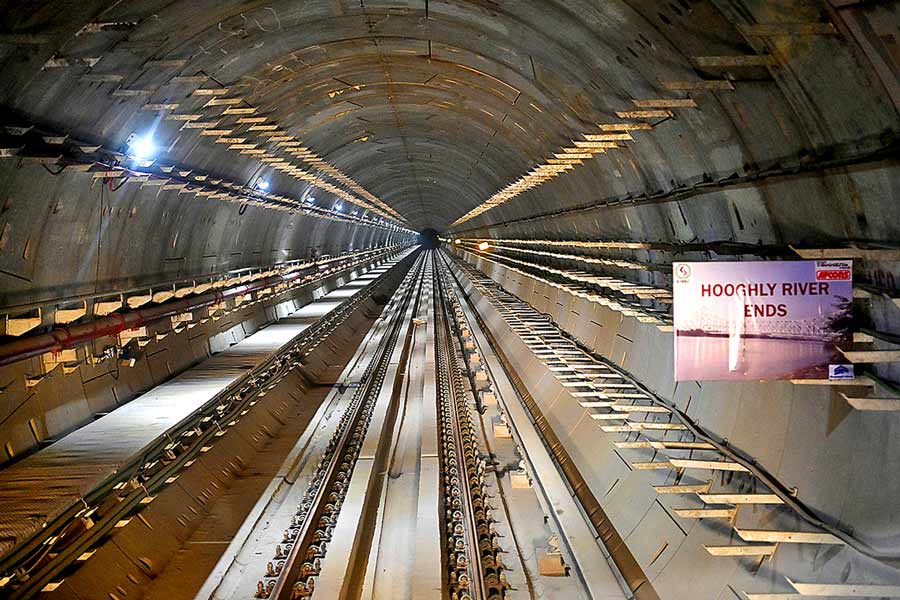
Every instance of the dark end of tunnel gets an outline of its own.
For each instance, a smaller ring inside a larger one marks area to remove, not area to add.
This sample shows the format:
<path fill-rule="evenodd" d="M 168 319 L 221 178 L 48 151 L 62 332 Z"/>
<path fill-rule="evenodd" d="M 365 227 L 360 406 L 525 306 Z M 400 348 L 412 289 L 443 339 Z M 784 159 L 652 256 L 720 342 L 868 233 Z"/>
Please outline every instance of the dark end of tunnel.
<path fill-rule="evenodd" d="M 427 228 L 418 233 L 418 243 L 425 249 L 436 249 L 440 247 L 441 243 L 438 233 L 435 229 Z"/>

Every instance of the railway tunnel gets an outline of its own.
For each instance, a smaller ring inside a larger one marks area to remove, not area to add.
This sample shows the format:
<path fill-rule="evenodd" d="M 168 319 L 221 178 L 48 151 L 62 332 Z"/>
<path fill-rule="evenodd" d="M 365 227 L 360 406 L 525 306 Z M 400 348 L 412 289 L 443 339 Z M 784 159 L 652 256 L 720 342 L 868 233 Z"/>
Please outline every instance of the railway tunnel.
<path fill-rule="evenodd" d="M 897 151 L 900 132 L 900 4 L 890 0 L 54 0 L 4 3 L 0 17 L 0 480 L 0 597 L 57 600 L 213 599 L 674 600 L 900 599 L 900 182 Z"/>

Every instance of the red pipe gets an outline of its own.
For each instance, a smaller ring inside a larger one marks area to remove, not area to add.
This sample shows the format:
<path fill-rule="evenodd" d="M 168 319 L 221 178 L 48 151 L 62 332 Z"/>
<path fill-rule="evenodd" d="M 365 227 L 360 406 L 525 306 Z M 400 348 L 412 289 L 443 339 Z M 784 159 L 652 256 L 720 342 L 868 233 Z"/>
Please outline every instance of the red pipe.
<path fill-rule="evenodd" d="M 230 297 L 255 291 L 279 284 L 295 280 L 308 273 L 308 269 L 317 269 L 321 265 L 315 264 L 306 269 L 283 276 L 274 276 L 258 281 L 171 302 L 167 302 L 156 307 L 111 314 L 92 322 L 71 327 L 58 327 L 47 333 L 29 336 L 0 345 L 0 366 L 4 366 L 49 352 L 59 352 L 79 346 L 99 338 L 117 335 L 126 330 L 138 328 L 175 315 L 205 307 L 222 301 Z"/>

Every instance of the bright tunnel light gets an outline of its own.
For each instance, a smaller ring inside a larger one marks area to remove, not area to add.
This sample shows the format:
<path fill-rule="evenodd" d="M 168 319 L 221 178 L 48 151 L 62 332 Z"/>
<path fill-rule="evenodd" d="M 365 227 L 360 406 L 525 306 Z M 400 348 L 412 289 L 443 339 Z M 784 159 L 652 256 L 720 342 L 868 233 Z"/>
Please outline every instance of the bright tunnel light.
<path fill-rule="evenodd" d="M 270 185 L 268 181 L 264 179 L 260 179 L 257 183 L 256 186 L 259 190 L 266 191 L 269 189 Z"/>
<path fill-rule="evenodd" d="M 479 250 L 483 251 L 487 250 L 491 247 L 490 244 L 486 241 L 482 241 L 484 242 L 479 243 L 478 248 Z"/>
<path fill-rule="evenodd" d="M 152 159 L 156 151 L 156 146 L 151 134 L 146 134 L 139 137 L 135 137 L 129 144 L 128 151 L 131 156 L 141 159 Z"/>

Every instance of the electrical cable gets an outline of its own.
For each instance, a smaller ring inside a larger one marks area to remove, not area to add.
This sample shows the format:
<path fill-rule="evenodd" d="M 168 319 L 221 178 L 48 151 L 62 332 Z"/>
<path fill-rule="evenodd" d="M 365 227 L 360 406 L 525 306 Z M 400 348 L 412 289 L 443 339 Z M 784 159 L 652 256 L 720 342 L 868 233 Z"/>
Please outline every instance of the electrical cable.
<path fill-rule="evenodd" d="M 126 176 L 122 178 L 120 183 L 114 187 L 112 182 L 112 178 L 107 180 L 107 186 L 110 191 L 113 192 L 117 191 L 123 187 L 128 181 L 129 177 Z"/>

